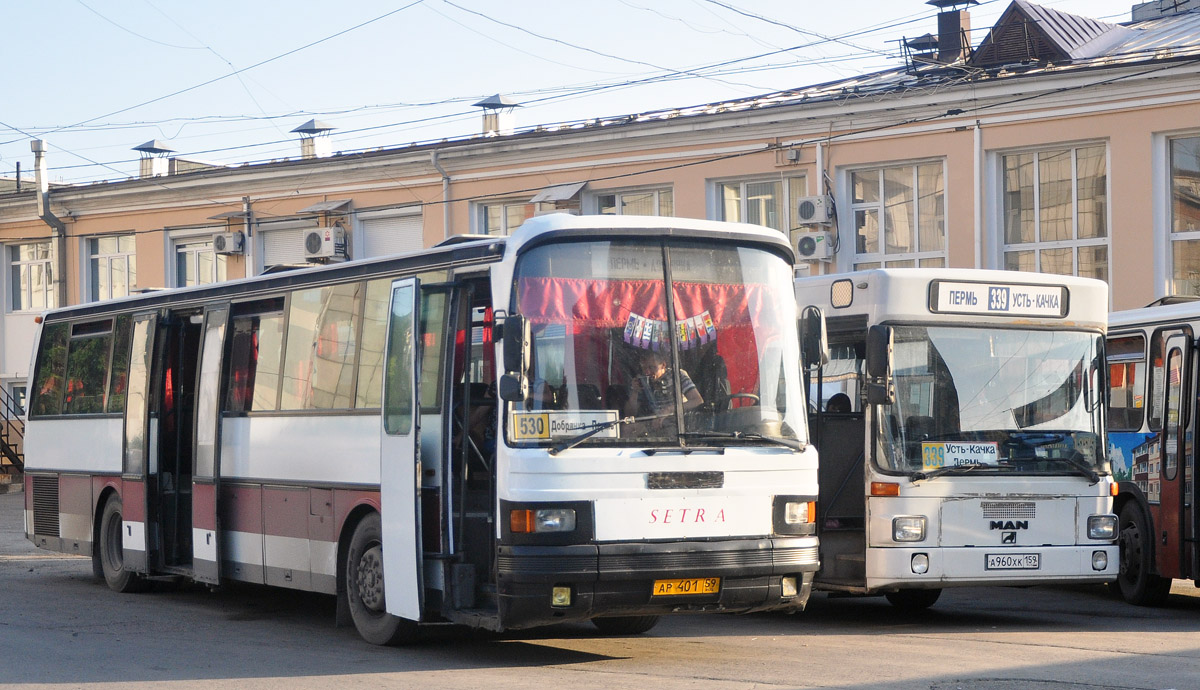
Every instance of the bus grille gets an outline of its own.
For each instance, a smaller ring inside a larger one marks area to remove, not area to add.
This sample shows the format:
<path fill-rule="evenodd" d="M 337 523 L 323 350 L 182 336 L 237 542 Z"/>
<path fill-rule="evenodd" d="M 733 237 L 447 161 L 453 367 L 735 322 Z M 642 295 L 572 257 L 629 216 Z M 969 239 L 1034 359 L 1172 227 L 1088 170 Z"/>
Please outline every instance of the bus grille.
<path fill-rule="evenodd" d="M 59 537 L 59 507 L 58 476 L 32 476 L 32 496 L 34 533 L 39 535 Z"/>
<path fill-rule="evenodd" d="M 1036 518 L 1036 503 L 1031 501 L 1019 502 L 1008 502 L 982 501 L 981 505 L 983 517 L 993 519 L 1013 519 Z"/>

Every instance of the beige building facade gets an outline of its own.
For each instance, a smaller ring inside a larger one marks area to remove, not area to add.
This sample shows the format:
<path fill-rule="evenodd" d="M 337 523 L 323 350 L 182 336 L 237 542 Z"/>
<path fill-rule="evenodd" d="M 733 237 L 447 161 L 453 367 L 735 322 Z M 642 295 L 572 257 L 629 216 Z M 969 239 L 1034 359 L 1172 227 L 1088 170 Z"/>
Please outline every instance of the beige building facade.
<path fill-rule="evenodd" d="M 143 166 L 151 176 L 105 183 L 50 187 L 47 208 L 66 228 L 61 237 L 40 214 L 36 189 L 0 191 L 0 386 L 19 400 L 24 395 L 37 314 L 49 307 L 117 297 L 137 291 L 240 278 L 280 265 L 363 258 L 423 248 L 463 233 L 507 234 L 529 217 L 546 212 L 651 214 L 760 223 L 786 233 L 808 253 L 801 272 L 830 273 L 883 265 L 1012 268 L 1098 277 L 1110 283 L 1114 309 L 1132 308 L 1170 294 L 1200 294 L 1200 13 L 1144 7 L 1141 20 L 1119 25 L 1066 15 L 1016 0 L 974 51 L 932 53 L 911 47 L 904 66 L 847 80 L 733 101 L 414 146 L 239 166 Z M 322 150 L 306 141 L 307 154 Z"/>

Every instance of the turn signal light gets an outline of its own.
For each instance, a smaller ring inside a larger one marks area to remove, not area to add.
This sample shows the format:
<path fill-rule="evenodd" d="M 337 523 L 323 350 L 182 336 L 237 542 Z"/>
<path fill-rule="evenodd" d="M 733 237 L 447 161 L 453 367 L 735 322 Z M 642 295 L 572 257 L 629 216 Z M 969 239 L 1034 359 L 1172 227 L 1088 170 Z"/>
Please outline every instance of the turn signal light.
<path fill-rule="evenodd" d="M 1114 482 L 1110 484 L 1110 495 L 1114 497 L 1118 496 L 1119 492 L 1119 488 L 1118 483 Z"/>
<path fill-rule="evenodd" d="M 898 483 L 886 482 L 871 482 L 871 496 L 878 496 L 883 497 L 900 495 L 900 487 Z"/>
<path fill-rule="evenodd" d="M 519 509 L 510 511 L 510 530 L 515 533 L 572 532 L 576 525 L 576 517 L 574 509 Z"/>

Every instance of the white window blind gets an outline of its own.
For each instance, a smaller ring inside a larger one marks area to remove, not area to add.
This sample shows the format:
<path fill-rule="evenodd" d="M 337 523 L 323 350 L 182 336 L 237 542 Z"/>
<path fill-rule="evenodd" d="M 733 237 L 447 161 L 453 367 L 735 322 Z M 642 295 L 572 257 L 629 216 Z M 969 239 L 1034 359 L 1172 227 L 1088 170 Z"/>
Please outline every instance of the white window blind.
<path fill-rule="evenodd" d="M 366 218 L 361 221 L 362 233 L 364 247 L 358 258 L 374 257 L 420 250 L 424 247 L 422 214 L 401 214 Z"/>

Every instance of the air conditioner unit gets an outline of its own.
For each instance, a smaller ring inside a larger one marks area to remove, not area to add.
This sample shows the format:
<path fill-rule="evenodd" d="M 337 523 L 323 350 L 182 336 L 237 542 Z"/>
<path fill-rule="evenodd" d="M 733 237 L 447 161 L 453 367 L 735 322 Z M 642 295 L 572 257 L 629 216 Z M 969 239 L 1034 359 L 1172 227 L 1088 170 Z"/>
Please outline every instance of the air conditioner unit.
<path fill-rule="evenodd" d="M 244 253 L 245 247 L 245 236 L 243 232 L 237 231 L 233 232 L 217 233 L 212 236 L 212 241 L 214 250 L 217 254 L 228 255 L 235 255 Z"/>
<path fill-rule="evenodd" d="M 832 232 L 808 232 L 798 234 L 796 244 L 798 259 L 807 261 L 816 260 L 831 261 L 834 253 L 834 240 Z"/>
<path fill-rule="evenodd" d="M 796 203 L 798 224 L 827 224 L 833 221 L 834 205 L 832 197 L 825 195 L 818 196 L 800 197 Z"/>
<path fill-rule="evenodd" d="M 339 226 L 313 229 L 305 232 L 304 246 L 306 259 L 311 262 L 324 263 L 338 261 L 345 261 L 347 257 L 347 249 L 345 231 Z"/>

